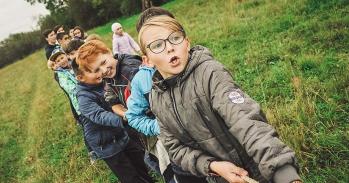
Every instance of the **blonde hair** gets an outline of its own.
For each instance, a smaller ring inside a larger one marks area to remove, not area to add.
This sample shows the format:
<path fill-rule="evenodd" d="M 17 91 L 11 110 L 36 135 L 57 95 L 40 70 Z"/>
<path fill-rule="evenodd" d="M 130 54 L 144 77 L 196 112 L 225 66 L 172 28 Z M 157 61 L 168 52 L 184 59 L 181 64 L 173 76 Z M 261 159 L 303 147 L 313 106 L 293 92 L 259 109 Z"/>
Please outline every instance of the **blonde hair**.
<path fill-rule="evenodd" d="M 145 22 L 139 31 L 138 40 L 141 50 L 144 55 L 146 55 L 146 46 L 142 38 L 142 35 L 146 29 L 152 26 L 156 26 L 161 27 L 174 31 L 180 31 L 184 32 L 183 26 L 175 19 L 165 15 L 162 15 L 158 16 L 152 17 Z"/>

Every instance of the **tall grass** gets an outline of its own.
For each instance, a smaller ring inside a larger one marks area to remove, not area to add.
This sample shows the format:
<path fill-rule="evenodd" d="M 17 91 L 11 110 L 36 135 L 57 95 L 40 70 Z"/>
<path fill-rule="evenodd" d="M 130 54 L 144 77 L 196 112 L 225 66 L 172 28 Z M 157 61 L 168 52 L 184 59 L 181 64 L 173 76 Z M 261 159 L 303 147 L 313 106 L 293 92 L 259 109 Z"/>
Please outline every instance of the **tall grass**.
<path fill-rule="evenodd" d="M 235 79 L 249 95 L 261 103 L 270 123 L 276 128 L 282 140 L 295 150 L 300 164 L 302 177 L 305 182 L 349 182 L 349 63 L 349 0 L 248 0 L 240 2 L 233 0 L 194 0 L 175 0 L 163 6 L 168 9 L 182 22 L 190 38 L 192 45 L 200 44 L 209 48 L 217 60 L 223 63 L 232 73 Z M 101 161 L 94 165 L 89 164 L 80 129 L 73 120 L 66 97 L 55 82 L 52 73 L 46 69 L 43 50 L 40 51 L 19 62 L 0 70 L 0 122 L 0 168 L 0 182 L 114 182 L 116 178 Z M 126 31 L 136 38 L 135 24 L 137 16 L 119 19 Z M 111 45 L 111 36 L 110 27 L 111 23 L 94 29 L 89 32 L 100 34 L 105 42 Z"/>

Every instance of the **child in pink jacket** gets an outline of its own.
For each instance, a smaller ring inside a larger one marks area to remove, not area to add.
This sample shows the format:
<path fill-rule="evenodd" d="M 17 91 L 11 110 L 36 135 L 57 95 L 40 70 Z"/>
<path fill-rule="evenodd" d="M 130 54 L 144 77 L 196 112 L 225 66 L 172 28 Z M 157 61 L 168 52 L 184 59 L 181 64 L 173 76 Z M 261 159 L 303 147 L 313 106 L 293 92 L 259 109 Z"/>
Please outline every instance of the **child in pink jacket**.
<path fill-rule="evenodd" d="M 124 32 L 120 23 L 115 23 L 113 24 L 112 24 L 111 28 L 113 32 L 113 39 L 112 43 L 113 49 L 113 54 L 127 54 L 134 55 L 139 53 L 140 52 L 140 48 L 138 45 L 128 33 Z"/>

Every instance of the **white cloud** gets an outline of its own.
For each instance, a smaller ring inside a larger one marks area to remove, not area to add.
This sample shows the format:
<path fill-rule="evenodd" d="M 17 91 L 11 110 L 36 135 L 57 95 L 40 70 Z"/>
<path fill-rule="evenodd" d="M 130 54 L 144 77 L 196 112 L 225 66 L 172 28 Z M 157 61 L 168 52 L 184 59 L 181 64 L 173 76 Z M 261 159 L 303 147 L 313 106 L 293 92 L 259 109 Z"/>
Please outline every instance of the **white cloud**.
<path fill-rule="evenodd" d="M 32 5 L 24 0 L 0 0 L 0 40 L 3 40 L 11 34 L 21 32 L 25 32 L 30 31 L 36 28 L 38 19 L 39 16 L 49 14 L 48 10 L 46 10 L 43 4 L 36 4 Z"/>

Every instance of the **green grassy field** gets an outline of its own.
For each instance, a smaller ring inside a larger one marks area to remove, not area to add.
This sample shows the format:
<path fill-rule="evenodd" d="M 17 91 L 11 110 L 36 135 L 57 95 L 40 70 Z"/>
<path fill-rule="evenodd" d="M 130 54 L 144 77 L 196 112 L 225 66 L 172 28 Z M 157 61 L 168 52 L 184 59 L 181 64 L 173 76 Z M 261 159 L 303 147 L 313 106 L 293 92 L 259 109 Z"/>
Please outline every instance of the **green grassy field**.
<path fill-rule="evenodd" d="M 163 6 L 172 12 L 182 22 L 188 33 L 193 45 L 200 44 L 209 48 L 215 57 L 227 67 L 244 90 L 261 104 L 270 122 L 278 131 L 282 140 L 295 150 L 300 163 L 302 179 L 306 182 L 349 182 L 349 0 L 248 0 L 240 2 L 233 0 L 175 0 Z M 47 69 L 43 49 L 34 54 L 0 70 L 0 182 L 115 182 L 116 178 L 101 161 L 94 165 L 90 165 L 82 138 L 81 130 L 74 121 L 70 112 L 67 98 L 53 79 L 53 73 Z M 135 24 L 139 15 L 119 19 L 126 31 L 136 38 Z M 105 42 L 111 45 L 110 23 L 88 32 L 100 34 Z"/>

